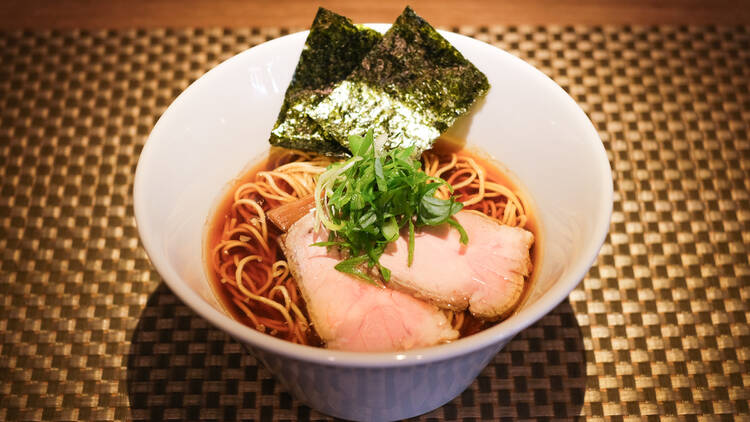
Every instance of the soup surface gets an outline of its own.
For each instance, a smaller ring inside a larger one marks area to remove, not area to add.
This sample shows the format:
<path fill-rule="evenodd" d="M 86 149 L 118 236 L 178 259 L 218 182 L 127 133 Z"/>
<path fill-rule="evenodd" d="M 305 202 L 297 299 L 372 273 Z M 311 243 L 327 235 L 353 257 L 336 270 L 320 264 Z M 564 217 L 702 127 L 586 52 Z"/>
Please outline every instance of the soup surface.
<path fill-rule="evenodd" d="M 313 192 L 316 176 L 323 172 L 332 159 L 312 153 L 273 148 L 268 156 L 232 183 L 208 223 L 205 250 L 207 269 L 216 296 L 231 316 L 252 328 L 279 338 L 307 345 L 323 346 L 309 319 L 304 302 L 277 241 L 283 234 L 267 220 L 266 213 L 271 209 L 309 195 Z M 530 251 L 532 267 L 536 269 L 540 248 L 539 230 L 529 203 L 513 181 L 480 152 L 462 149 L 437 148 L 422 155 L 423 170 L 429 175 L 443 178 L 451 185 L 458 200 L 464 203 L 464 210 L 472 210 L 496 219 L 502 224 L 520 227 L 530 231 L 536 239 Z M 511 314 L 522 304 L 530 289 L 535 274 L 532 268 L 532 273 L 525 279 L 523 296 L 512 311 L 495 321 L 486 321 L 475 317 L 468 311 L 444 311 L 461 337 L 471 335 L 496 323 Z M 438 196 L 449 196 L 447 189 L 440 189 Z"/>

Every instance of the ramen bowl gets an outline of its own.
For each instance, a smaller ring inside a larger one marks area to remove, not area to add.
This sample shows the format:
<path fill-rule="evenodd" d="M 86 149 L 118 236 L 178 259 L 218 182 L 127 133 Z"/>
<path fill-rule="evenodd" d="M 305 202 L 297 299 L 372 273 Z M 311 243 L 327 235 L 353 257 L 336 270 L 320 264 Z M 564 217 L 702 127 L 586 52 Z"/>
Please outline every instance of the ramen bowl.
<path fill-rule="evenodd" d="M 172 291 L 197 313 L 247 347 L 297 399 L 328 415 L 357 420 L 392 420 L 418 415 L 439 407 L 461 393 L 507 342 L 561 303 L 584 276 L 597 256 L 609 228 L 613 193 L 611 171 L 601 140 L 587 116 L 557 84 L 527 63 L 495 47 L 458 34 L 441 32 L 450 42 L 487 75 L 492 87 L 484 101 L 452 129 L 451 133 L 496 159 L 527 195 L 535 211 L 538 229 L 535 284 L 521 308 L 512 316 L 491 328 L 451 343 L 428 348 L 390 353 L 356 353 L 297 345 L 256 331 L 231 318 L 214 296 L 203 255 L 206 224 L 229 183 L 269 151 L 268 137 L 308 33 L 301 32 L 270 41 L 238 54 L 212 69 L 186 89 L 168 108 L 152 130 L 139 159 L 134 186 L 134 209 L 141 240 L 152 262 Z M 388 25 L 372 25 L 383 32 Z"/>

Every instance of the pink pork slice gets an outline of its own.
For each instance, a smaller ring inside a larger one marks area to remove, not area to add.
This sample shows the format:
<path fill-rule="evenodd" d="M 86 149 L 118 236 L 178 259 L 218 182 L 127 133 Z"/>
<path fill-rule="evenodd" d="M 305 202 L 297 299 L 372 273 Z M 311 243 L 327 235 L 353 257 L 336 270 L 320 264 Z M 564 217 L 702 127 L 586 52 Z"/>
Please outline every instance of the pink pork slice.
<path fill-rule="evenodd" d="M 502 225 L 494 219 L 466 211 L 458 212 L 455 217 L 467 232 L 469 239 L 468 245 L 460 244 L 458 231 L 446 224 L 438 227 L 425 227 L 415 233 L 414 259 L 412 265 L 408 267 L 408 238 L 403 235 L 395 242 L 390 244 L 380 259 L 380 263 L 391 270 L 391 283 L 398 285 L 400 289 L 445 308 L 460 310 L 469 309 L 472 314 L 485 319 L 495 319 L 508 314 L 520 300 L 524 289 L 524 281 L 531 271 L 530 249 L 534 240 L 533 234 L 524 229 Z"/>
<path fill-rule="evenodd" d="M 397 351 L 429 346 L 456 339 L 459 334 L 451 325 L 443 312 L 437 307 L 396 290 L 375 286 L 338 271 L 333 267 L 340 261 L 337 257 L 328 253 L 325 247 L 314 247 L 309 245 L 319 241 L 327 240 L 328 234 L 324 229 L 315 234 L 313 228 L 313 214 L 308 214 L 293 224 L 281 242 L 291 270 L 304 297 L 313 326 L 328 348 L 352 351 L 374 352 Z"/>

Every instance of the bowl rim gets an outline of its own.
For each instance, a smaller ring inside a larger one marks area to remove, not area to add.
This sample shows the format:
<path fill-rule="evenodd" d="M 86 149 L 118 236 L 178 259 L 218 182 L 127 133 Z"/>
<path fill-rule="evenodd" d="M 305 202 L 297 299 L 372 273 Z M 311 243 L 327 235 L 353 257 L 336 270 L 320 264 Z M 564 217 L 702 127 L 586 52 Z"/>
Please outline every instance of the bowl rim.
<path fill-rule="evenodd" d="M 144 170 L 151 160 L 151 152 L 160 135 L 163 122 L 177 105 L 187 101 L 193 88 L 206 79 L 207 75 L 221 71 L 242 57 L 267 49 L 273 49 L 307 36 L 308 31 L 301 31 L 277 38 L 247 49 L 227 59 L 208 71 L 188 86 L 168 107 L 159 118 L 144 144 L 136 169 L 133 187 L 133 204 L 136 224 L 142 244 L 152 264 L 175 295 L 199 315 L 240 342 L 281 356 L 318 364 L 351 367 L 398 367 L 431 363 L 450 359 L 509 341 L 519 332 L 536 322 L 565 300 L 573 289 L 579 284 L 595 261 L 608 234 L 612 214 L 614 193 L 611 169 L 605 148 L 598 133 L 589 118 L 570 95 L 545 74 L 523 60 L 497 47 L 467 36 L 443 30 L 438 31 L 449 41 L 460 40 L 474 48 L 492 49 L 495 54 L 500 54 L 538 76 L 540 82 L 549 86 L 551 91 L 576 111 L 575 116 L 586 129 L 585 141 L 594 143 L 593 147 L 598 153 L 597 167 L 602 179 L 602 197 L 598 214 L 605 217 L 593 232 L 597 240 L 585 248 L 581 259 L 572 266 L 567 276 L 556 281 L 558 293 L 554 294 L 545 293 L 535 302 L 501 323 L 475 334 L 450 343 L 398 352 L 350 352 L 296 344 L 261 333 L 243 324 L 211 306 L 185 283 L 168 262 L 157 253 L 156 241 L 150 234 L 144 200 L 138 200 L 147 188 L 148 181 L 144 179 Z M 391 24 L 364 24 L 383 33 Z"/>

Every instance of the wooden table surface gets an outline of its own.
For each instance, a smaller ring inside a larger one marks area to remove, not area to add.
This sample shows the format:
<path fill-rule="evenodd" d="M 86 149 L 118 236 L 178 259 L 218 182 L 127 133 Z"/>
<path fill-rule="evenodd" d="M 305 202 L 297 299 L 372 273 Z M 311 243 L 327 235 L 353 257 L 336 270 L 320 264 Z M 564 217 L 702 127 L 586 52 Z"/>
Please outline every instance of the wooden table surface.
<path fill-rule="evenodd" d="M 273 26 L 302 27 L 307 26 L 319 5 L 350 17 L 356 22 L 392 22 L 407 2 L 391 0 L 361 2 L 340 0 L 315 2 L 300 0 L 259 0 L 247 1 L 225 0 L 112 0 L 105 1 L 85 0 L 2 0 L 0 4 L 0 29 L 81 28 L 230 27 L 269 27 Z M 663 0 L 659 1 L 649 0 L 533 0 L 521 1 L 507 0 L 493 1 L 471 0 L 456 1 L 444 0 L 413 0 L 408 2 L 419 14 L 437 26 L 511 24 L 588 24 L 750 24 L 750 0 Z"/>

